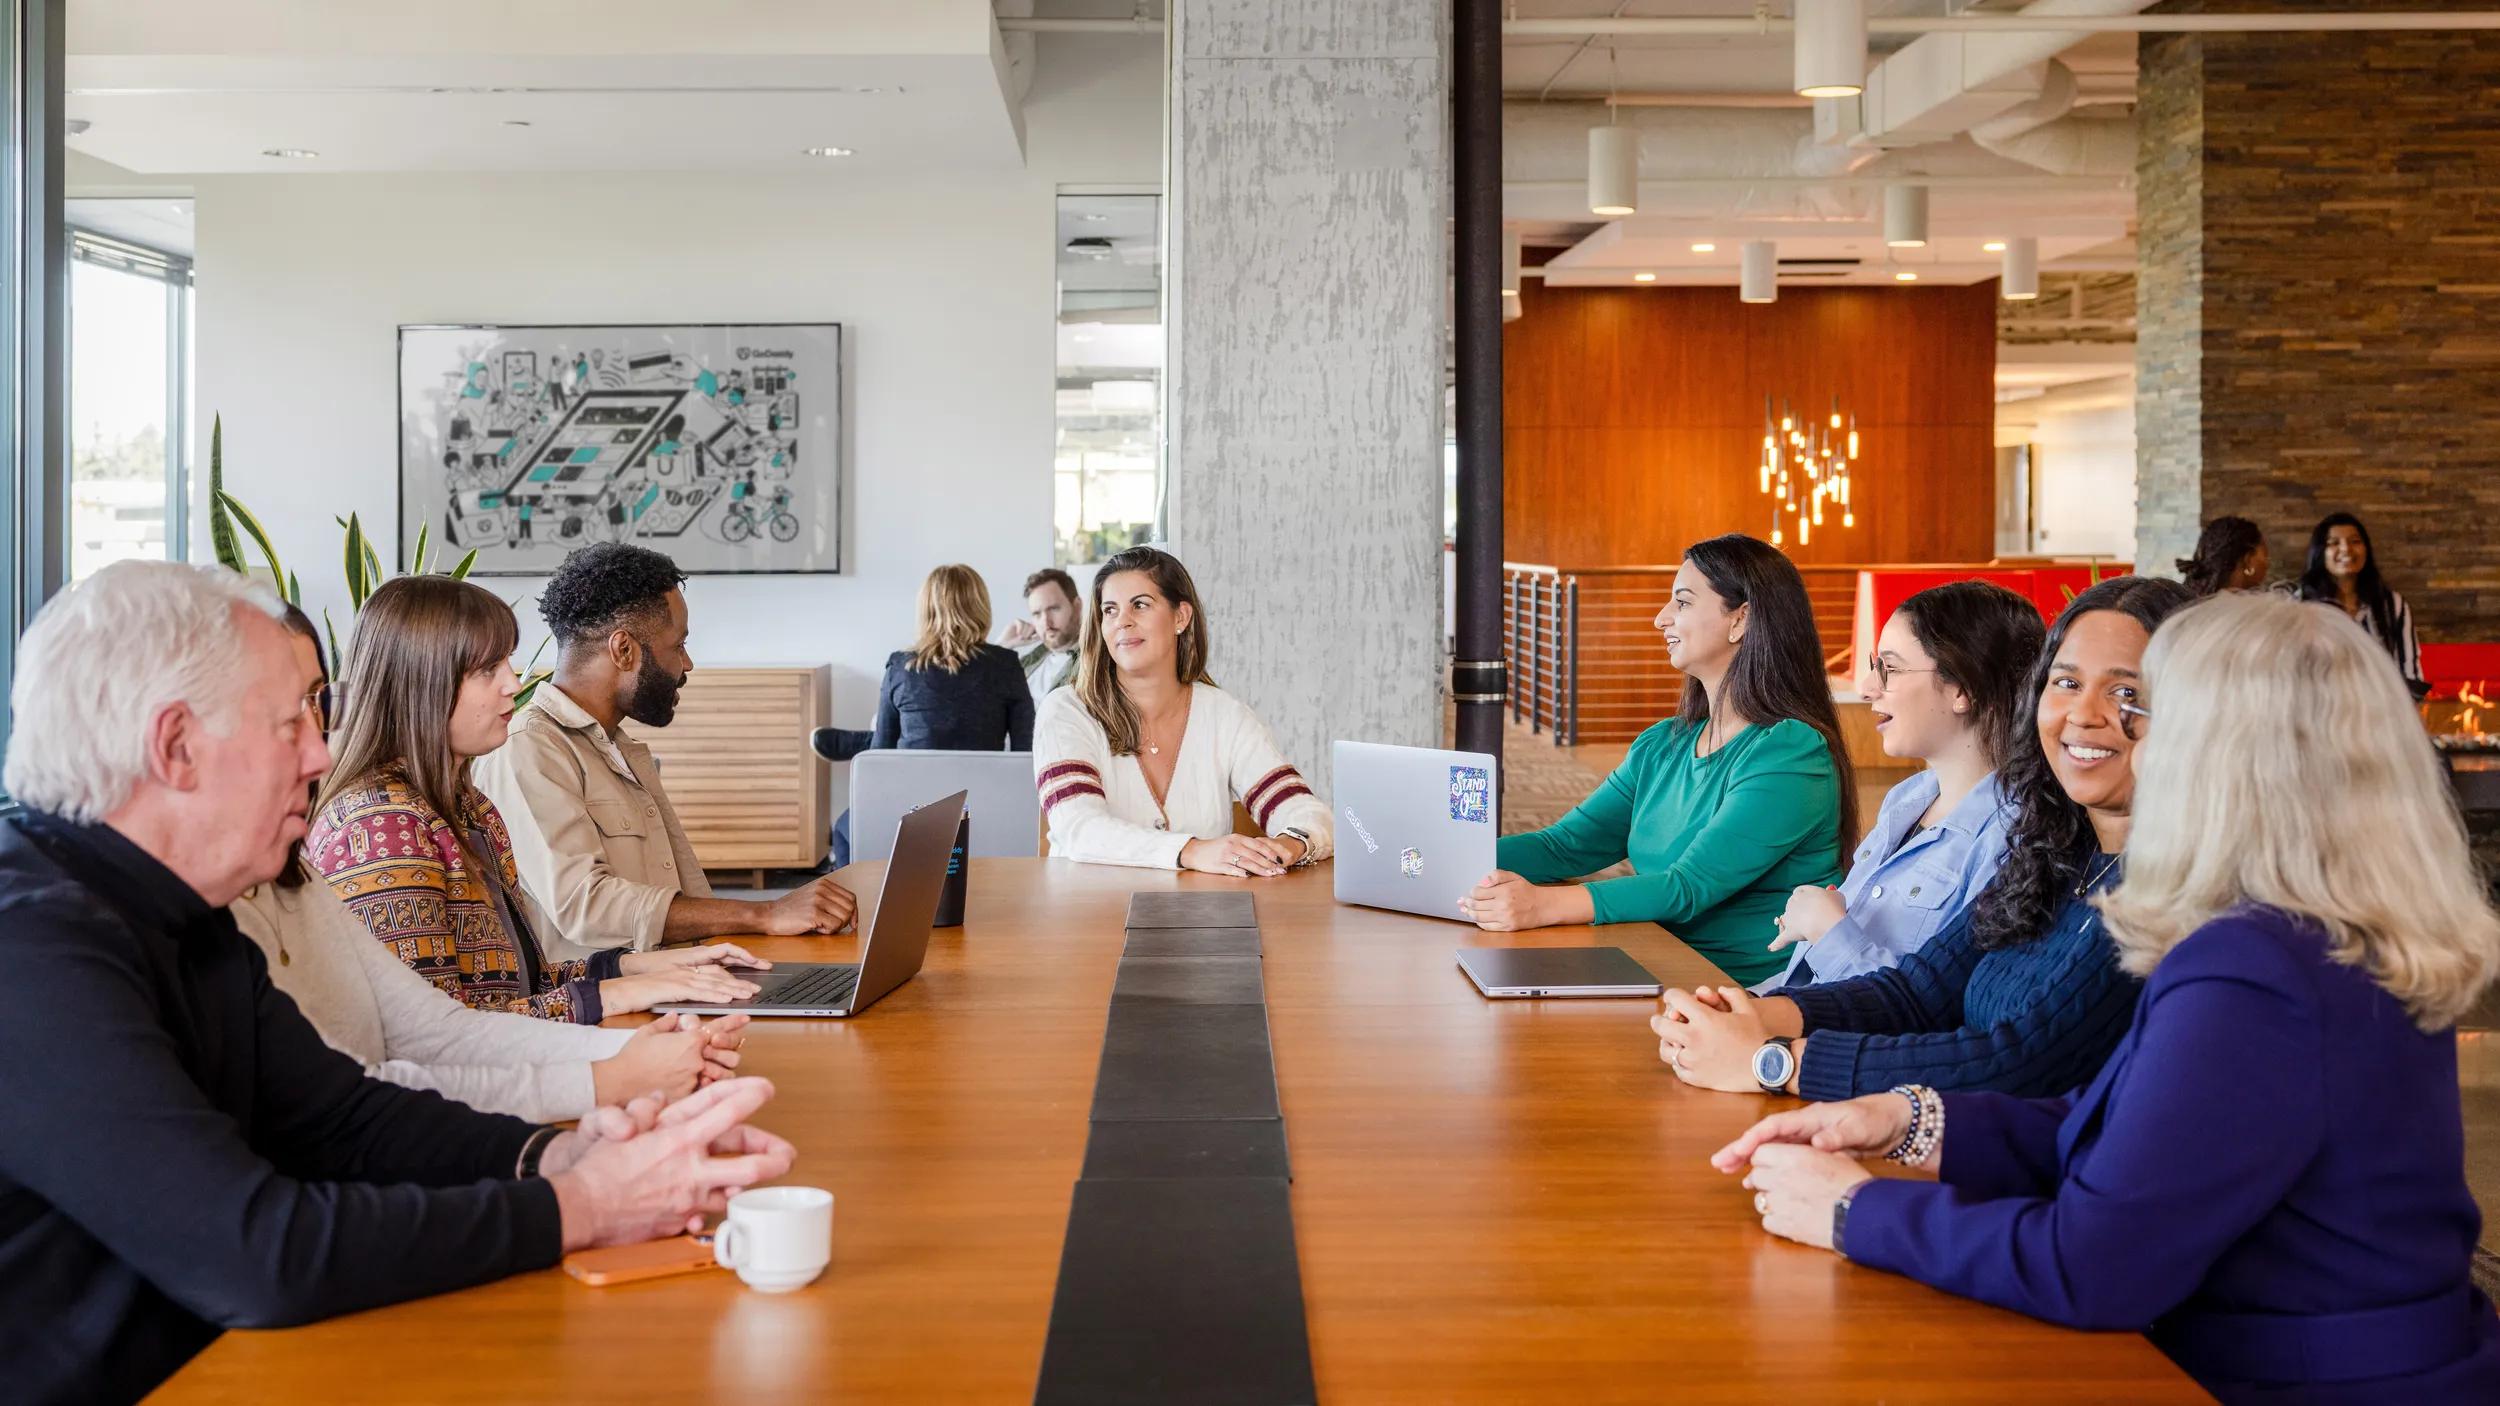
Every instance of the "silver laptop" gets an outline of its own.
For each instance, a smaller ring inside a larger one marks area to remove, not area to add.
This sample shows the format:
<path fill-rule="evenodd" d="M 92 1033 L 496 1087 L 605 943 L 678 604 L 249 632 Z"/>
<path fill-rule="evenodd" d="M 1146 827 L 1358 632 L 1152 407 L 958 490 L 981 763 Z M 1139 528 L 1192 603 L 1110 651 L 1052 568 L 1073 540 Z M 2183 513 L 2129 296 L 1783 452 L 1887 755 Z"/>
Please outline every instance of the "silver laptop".
<path fill-rule="evenodd" d="M 1610 947 L 1470 947 L 1457 949 L 1457 963 L 1485 996 L 1494 998 L 1657 997 L 1662 987 L 1653 975 L 1620 948 Z"/>
<path fill-rule="evenodd" d="M 850 786 L 854 862 L 887 858 L 890 837 L 902 815 L 932 797 L 958 790 L 965 792 L 971 832 L 968 857 L 1036 857 L 1039 853 L 1039 800 L 1031 752 L 875 749 L 859 753 L 851 763 Z"/>
<path fill-rule="evenodd" d="M 660 1012 L 691 1012 L 708 1015 L 741 1012 L 758 1017 L 847 1017 L 861 1012 L 920 971 L 966 797 L 960 791 L 901 816 L 873 915 L 862 921 L 861 961 L 854 963 L 777 963 L 770 971 L 737 973 L 760 987 L 753 997 L 730 1003 L 675 1002 L 653 1007 Z"/>
<path fill-rule="evenodd" d="M 1496 866 L 1498 771 L 1495 757 L 1485 754 L 1341 741 L 1333 747 L 1333 784 L 1336 798 L 1334 882 L 1337 901 L 1467 922 L 1458 905 Z"/>

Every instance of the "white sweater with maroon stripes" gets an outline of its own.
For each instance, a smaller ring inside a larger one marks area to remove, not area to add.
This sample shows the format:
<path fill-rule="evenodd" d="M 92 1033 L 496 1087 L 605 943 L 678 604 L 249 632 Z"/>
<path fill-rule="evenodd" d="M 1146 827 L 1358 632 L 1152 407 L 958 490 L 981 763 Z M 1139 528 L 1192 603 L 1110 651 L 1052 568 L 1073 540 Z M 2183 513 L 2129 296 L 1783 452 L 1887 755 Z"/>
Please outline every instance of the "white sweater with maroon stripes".
<path fill-rule="evenodd" d="M 1295 826 L 1312 836 L 1312 860 L 1326 858 L 1332 851 L 1331 813 L 1281 753 L 1267 727 L 1251 710 L 1211 684 L 1195 684 L 1188 719 L 1164 805 L 1158 807 L 1135 756 L 1112 757 L 1104 729 L 1090 716 L 1074 688 L 1055 689 L 1039 706 L 1032 736 L 1037 785 L 1048 826 L 1051 855 L 1080 861 L 1176 869 L 1182 849 L 1193 838 L 1217 838 L 1233 833 L 1233 804 L 1237 799 L 1263 832 L 1273 835 Z"/>

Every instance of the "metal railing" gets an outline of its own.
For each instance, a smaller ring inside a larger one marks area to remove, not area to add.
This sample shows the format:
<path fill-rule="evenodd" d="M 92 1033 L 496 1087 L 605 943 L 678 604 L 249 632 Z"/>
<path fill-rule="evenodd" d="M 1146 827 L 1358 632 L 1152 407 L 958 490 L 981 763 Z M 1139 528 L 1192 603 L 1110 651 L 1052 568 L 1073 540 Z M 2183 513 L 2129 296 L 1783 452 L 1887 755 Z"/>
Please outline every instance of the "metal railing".
<path fill-rule="evenodd" d="M 1504 638 L 1509 677 L 1508 707 L 1511 719 L 1561 746 L 1628 741 L 1678 708 L 1682 677 L 1668 662 L 1653 621 L 1668 595 L 1676 565 L 1575 567 L 1505 562 Z M 1848 675 L 1858 564 L 1802 567 L 1829 672 Z"/>

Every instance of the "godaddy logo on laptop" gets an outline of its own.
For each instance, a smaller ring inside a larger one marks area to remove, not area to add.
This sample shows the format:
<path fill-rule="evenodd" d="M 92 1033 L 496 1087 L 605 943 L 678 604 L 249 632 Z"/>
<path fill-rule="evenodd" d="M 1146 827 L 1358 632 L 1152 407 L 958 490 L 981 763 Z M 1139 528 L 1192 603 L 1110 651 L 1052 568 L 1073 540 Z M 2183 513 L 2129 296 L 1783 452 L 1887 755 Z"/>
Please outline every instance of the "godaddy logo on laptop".
<path fill-rule="evenodd" d="M 1376 841 L 1351 808 L 1347 807 L 1343 812 L 1347 821 L 1363 844 L 1367 853 L 1377 853 L 1380 847 Z"/>

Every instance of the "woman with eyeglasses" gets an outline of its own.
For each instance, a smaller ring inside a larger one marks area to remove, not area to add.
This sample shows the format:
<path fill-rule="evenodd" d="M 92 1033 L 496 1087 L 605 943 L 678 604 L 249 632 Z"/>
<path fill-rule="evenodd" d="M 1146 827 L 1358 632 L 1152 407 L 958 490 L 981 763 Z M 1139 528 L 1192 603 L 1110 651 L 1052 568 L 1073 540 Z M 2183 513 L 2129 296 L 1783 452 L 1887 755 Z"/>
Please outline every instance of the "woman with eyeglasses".
<path fill-rule="evenodd" d="M 1967 913 L 1898 964 L 1847 980 L 1789 987 L 1757 999 L 1738 986 L 1668 991 L 1653 1025 L 1661 1059 L 1685 1082 L 1721 1091 L 1793 1094 L 1816 1100 L 1845 1099 L 1909 1084 L 2044 1096 L 2069 1090 L 2093 1077 L 2124 1031 L 2139 983 L 2120 969 L 2092 898 L 2118 882 L 2135 786 L 2134 753 L 2146 716 L 2140 695 L 2144 652 L 2160 622 L 2192 601 L 2183 585 L 2162 579 L 2128 577 L 2100 583 L 2074 599 L 2051 628 L 2024 690 L 2033 737 L 2003 768 L 2003 791 L 2016 812 L 2001 868 Z"/>
<path fill-rule="evenodd" d="M 2377 644 L 2350 620 L 2261 594 L 2201 603 L 2161 629 L 2143 663 L 2151 710 L 2123 887 L 2098 902 L 2122 967 L 2146 983 L 2117 1051 L 2085 1087 L 2036 1100 L 1908 1087 L 1768 1117 L 1711 1159 L 1720 1172 L 1742 1175 L 1766 1231 L 1968 1297 L 2078 1329 L 2143 1332 L 2206 1390 L 2232 1406 L 2500 1402 L 2500 1320 L 2471 1275 L 2480 1219 L 2466 1178 L 2456 1024 L 2500 974 L 2500 933 L 2441 767 Z M 1935 1179 L 1871 1178 L 1859 1158 L 1882 1156 Z M 2337 783 L 2338 823 L 2323 822 L 2320 784 Z"/>
<path fill-rule="evenodd" d="M 1912 594 L 1888 619 L 1859 681 L 1885 754 L 1923 769 L 1890 789 L 1841 886 L 1801 885 L 1790 895 L 1771 947 L 1796 949 L 1786 971 L 1755 989 L 1847 979 L 1897 964 L 1959 915 L 1999 869 L 2011 820 L 1997 772 L 2028 743 L 2029 721 L 2022 713 L 2022 681 L 2043 644 L 2045 624 L 2032 602 L 1994 583 L 1964 580 Z"/>

